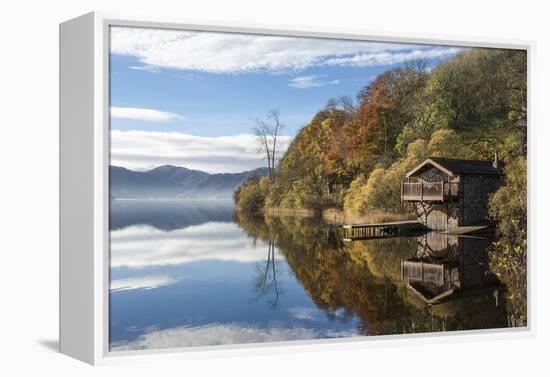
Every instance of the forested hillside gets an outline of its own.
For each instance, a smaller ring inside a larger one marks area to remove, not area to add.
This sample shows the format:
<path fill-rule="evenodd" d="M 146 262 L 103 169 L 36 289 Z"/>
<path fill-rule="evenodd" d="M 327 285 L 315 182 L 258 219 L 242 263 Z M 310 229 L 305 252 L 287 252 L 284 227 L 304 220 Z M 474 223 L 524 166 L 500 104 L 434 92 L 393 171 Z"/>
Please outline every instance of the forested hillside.
<path fill-rule="evenodd" d="M 408 211 L 400 202 L 400 183 L 406 171 L 428 156 L 480 159 L 492 159 L 496 151 L 500 158 L 509 163 L 526 157 L 526 51 L 490 49 L 469 49 L 429 71 L 422 61 L 384 72 L 359 93 L 356 101 L 344 98 L 329 101 L 326 107 L 313 116 L 311 122 L 298 133 L 285 154 L 279 162 L 273 179 L 252 179 L 235 194 L 237 206 L 259 211 L 265 207 L 306 208 L 315 209 L 338 208 L 357 214 L 363 214 L 371 210 L 394 212 Z"/>

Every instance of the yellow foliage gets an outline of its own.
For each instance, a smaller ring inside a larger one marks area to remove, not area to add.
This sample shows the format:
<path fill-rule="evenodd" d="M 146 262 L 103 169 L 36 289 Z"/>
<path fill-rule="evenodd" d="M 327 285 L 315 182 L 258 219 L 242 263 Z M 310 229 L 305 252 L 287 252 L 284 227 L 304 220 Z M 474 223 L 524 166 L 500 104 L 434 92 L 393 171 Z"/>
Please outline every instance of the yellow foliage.
<path fill-rule="evenodd" d="M 367 181 L 363 175 L 359 175 L 355 180 L 353 180 L 344 198 L 344 210 L 348 213 L 355 215 L 361 215 L 363 211 L 364 200 L 365 194 L 365 189 Z"/>
<path fill-rule="evenodd" d="M 467 147 L 464 146 L 464 142 L 461 136 L 453 130 L 449 129 L 439 129 L 432 134 L 428 147 L 429 155 L 435 157 L 469 158 L 471 154 Z"/>
<path fill-rule="evenodd" d="M 355 215 L 363 215 L 376 210 L 383 210 L 389 212 L 408 212 L 409 209 L 403 206 L 400 199 L 400 191 L 401 183 L 404 179 L 407 172 L 427 157 L 427 147 L 425 141 L 418 139 L 408 145 L 406 157 L 394 163 L 387 170 L 381 167 L 373 170 L 369 176 L 368 180 L 361 176 L 354 180 L 351 185 L 344 198 L 344 209 L 349 213 Z"/>

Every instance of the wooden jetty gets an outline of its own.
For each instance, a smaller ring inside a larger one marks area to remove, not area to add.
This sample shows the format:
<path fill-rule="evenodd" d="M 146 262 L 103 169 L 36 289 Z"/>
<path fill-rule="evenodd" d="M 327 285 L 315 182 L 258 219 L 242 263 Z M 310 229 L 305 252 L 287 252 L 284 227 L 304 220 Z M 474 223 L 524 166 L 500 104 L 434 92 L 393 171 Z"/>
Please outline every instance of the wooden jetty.
<path fill-rule="evenodd" d="M 349 224 L 343 225 L 344 236 L 343 240 L 347 242 L 357 240 L 375 239 L 402 236 L 408 234 L 412 234 L 425 229 L 425 226 L 416 220 L 409 220 L 407 221 L 389 222 L 385 223 L 371 224 Z"/>

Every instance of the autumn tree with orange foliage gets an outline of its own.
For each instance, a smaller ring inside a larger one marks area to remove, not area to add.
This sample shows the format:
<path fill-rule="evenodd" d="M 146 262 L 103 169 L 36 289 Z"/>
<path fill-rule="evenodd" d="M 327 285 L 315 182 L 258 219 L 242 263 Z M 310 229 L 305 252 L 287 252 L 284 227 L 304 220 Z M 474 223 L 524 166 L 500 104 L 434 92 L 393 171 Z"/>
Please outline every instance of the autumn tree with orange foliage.
<path fill-rule="evenodd" d="M 350 136 L 348 140 L 350 159 L 359 167 L 363 174 L 367 174 L 379 163 L 388 166 L 396 156 L 394 148 L 397 138 L 404 126 L 413 123 L 416 115 L 415 110 L 420 99 L 420 94 L 426 85 L 429 75 L 424 62 L 415 62 L 404 67 L 387 71 L 379 76 L 368 86 L 361 91 L 358 96 L 360 103 L 353 121 L 347 125 L 346 133 Z"/>

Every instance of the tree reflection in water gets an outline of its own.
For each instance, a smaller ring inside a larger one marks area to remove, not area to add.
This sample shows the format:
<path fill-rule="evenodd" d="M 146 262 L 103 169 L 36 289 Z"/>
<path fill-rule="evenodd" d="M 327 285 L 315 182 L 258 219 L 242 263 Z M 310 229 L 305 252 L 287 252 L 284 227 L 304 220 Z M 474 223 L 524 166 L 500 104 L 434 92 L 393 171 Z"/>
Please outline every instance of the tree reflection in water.
<path fill-rule="evenodd" d="M 261 269 L 255 286 L 260 295 L 270 294 L 270 303 L 275 306 L 282 299 L 277 279 L 275 257 L 276 249 L 286 261 L 317 307 L 323 310 L 330 319 L 345 321 L 354 316 L 360 319 L 361 325 L 359 330 L 366 335 L 373 335 L 496 328 L 509 327 L 507 305 L 499 304 L 500 297 L 510 295 L 494 295 L 494 289 L 476 291 L 470 294 L 457 295 L 436 305 L 428 305 L 408 288 L 401 275 L 401 262 L 415 257 L 421 244 L 416 237 L 407 237 L 362 241 L 344 244 L 338 226 L 327 224 L 320 220 L 291 217 L 279 218 L 250 217 L 237 211 L 234 220 L 254 239 L 259 239 L 269 245 L 267 261 Z M 464 270 L 461 279 L 468 279 L 468 271 Z M 484 273 L 482 269 L 477 268 L 476 273 Z M 468 282 L 463 280 L 462 284 L 466 287 Z"/>
<path fill-rule="evenodd" d="M 270 237 L 268 243 L 268 253 L 266 261 L 264 265 L 258 264 L 258 275 L 255 282 L 255 291 L 258 299 L 262 298 L 266 298 L 268 303 L 272 308 L 276 308 L 278 306 L 280 294 L 282 294 L 282 291 L 278 281 L 277 275 L 280 273 L 277 267 L 277 262 L 275 256 L 275 244 L 273 238 Z"/>

